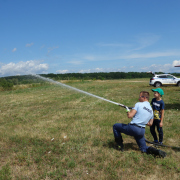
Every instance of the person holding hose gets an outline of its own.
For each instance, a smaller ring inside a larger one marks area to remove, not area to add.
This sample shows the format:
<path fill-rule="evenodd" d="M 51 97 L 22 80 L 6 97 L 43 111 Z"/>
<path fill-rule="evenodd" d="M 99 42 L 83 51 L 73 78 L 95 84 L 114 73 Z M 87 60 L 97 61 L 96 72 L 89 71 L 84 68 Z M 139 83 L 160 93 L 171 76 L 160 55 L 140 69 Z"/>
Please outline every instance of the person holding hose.
<path fill-rule="evenodd" d="M 124 149 L 123 141 L 121 133 L 132 136 L 134 137 L 142 153 L 143 152 L 149 154 L 159 155 L 159 156 L 164 158 L 166 156 L 166 152 L 156 149 L 155 148 L 146 146 L 145 137 L 144 138 L 145 131 L 145 127 L 146 125 L 151 126 L 153 123 L 153 111 L 149 102 L 149 92 L 145 91 L 141 91 L 139 95 L 139 100 L 132 109 L 131 112 L 128 108 L 126 109 L 127 115 L 128 118 L 132 118 L 131 122 L 129 124 L 117 123 L 113 125 L 113 131 L 115 139 L 115 141 L 120 148 L 121 151 L 125 150 Z"/>

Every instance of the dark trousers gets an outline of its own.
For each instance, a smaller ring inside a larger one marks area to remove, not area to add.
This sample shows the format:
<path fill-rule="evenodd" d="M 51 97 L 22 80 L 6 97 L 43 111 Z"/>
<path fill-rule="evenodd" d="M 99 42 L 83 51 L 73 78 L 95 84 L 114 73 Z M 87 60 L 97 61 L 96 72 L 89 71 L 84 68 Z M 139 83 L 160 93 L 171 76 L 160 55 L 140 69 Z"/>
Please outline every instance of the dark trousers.
<path fill-rule="evenodd" d="M 147 152 L 147 149 L 150 147 L 146 146 L 146 144 L 144 135 L 145 133 L 145 128 L 138 127 L 133 125 L 127 124 L 126 124 L 117 123 L 113 125 L 113 130 L 115 139 L 116 138 L 122 138 L 121 132 L 122 133 L 123 133 L 127 135 L 133 136 L 135 139 L 139 147 L 142 152 Z"/>
<path fill-rule="evenodd" d="M 163 140 L 163 131 L 162 127 L 159 126 L 160 122 L 160 120 L 156 119 L 154 119 L 153 124 L 150 128 L 150 131 L 154 139 L 154 140 L 158 140 L 157 135 L 155 131 L 155 127 L 157 127 L 157 129 L 159 136 L 159 142 L 162 142 Z"/>

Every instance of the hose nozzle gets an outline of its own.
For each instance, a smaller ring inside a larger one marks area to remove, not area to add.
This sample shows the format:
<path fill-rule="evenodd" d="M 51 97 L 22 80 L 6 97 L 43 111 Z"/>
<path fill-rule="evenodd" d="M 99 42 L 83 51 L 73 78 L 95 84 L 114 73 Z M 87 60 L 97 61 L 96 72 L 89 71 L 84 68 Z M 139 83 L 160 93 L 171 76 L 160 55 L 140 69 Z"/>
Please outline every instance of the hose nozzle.
<path fill-rule="evenodd" d="M 126 107 L 126 112 L 130 112 L 130 110 L 126 105 L 125 109 Z"/>

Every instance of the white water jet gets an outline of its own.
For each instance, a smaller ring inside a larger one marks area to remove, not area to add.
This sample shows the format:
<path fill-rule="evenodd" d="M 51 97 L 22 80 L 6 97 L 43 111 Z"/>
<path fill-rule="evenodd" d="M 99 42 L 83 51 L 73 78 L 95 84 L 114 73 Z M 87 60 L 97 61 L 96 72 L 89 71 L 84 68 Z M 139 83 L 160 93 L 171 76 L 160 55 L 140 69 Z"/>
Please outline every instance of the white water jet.
<path fill-rule="evenodd" d="M 59 85 L 73 90 L 77 91 L 81 93 L 83 93 L 90 96 L 103 100 L 123 107 L 127 107 L 125 105 L 115 102 L 112 101 L 101 97 L 95 95 L 82 90 L 78 89 L 62 83 L 58 82 L 48 78 L 43 77 L 39 75 L 31 75 L 34 76 L 43 80 L 46 81 Z"/>

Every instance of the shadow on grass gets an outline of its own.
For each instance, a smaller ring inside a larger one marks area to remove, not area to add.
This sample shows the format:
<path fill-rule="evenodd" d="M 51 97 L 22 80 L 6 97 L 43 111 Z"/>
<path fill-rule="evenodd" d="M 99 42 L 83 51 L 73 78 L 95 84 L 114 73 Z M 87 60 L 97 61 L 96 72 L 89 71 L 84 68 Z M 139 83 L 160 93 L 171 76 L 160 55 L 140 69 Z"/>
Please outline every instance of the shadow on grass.
<path fill-rule="evenodd" d="M 124 151 L 132 150 L 139 151 L 139 149 L 137 145 L 138 144 L 132 143 L 124 143 Z M 112 148 L 118 150 L 118 148 L 115 142 L 111 140 L 110 142 L 110 140 L 103 144 L 104 147 Z M 180 147 L 168 147 L 170 148 L 176 152 L 179 152 L 180 151 Z M 154 156 L 155 158 L 157 157 L 155 156 Z"/>
<path fill-rule="evenodd" d="M 179 152 L 180 151 L 180 147 L 172 147 L 172 148 L 175 152 Z"/>
<path fill-rule="evenodd" d="M 171 109 L 169 110 L 173 109 L 178 110 L 176 109 L 180 110 L 180 103 L 174 103 L 172 104 L 165 104 L 165 110 L 168 110 Z"/>
<path fill-rule="evenodd" d="M 139 149 L 137 145 L 138 144 L 132 143 L 124 143 L 124 151 L 133 150 L 139 151 Z M 110 140 L 103 144 L 104 148 L 105 147 L 116 149 L 118 149 L 116 143 L 113 141 L 110 141 Z"/>

